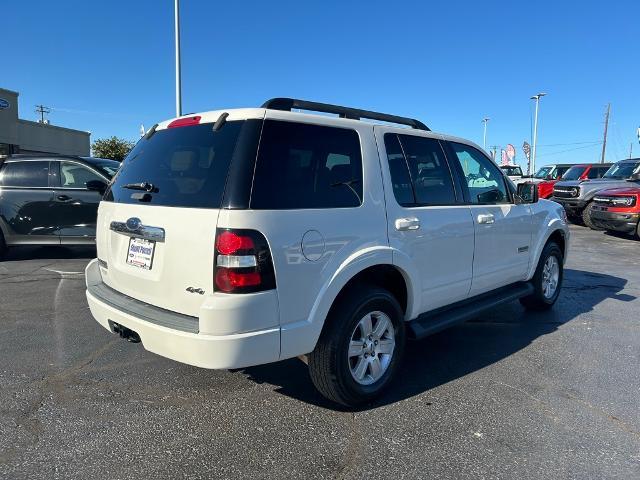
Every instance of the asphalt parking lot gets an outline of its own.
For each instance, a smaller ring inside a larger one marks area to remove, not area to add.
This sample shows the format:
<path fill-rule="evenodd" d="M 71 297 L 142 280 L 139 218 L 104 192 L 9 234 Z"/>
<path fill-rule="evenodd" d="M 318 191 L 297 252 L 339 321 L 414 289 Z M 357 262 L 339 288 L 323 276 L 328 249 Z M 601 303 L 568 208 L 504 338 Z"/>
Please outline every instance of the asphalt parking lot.
<path fill-rule="evenodd" d="M 517 302 L 420 342 L 410 344 L 398 383 L 380 402 L 356 412 L 336 410 L 314 391 L 303 363 L 298 359 L 236 371 L 209 371 L 174 363 L 109 334 L 91 319 L 84 295 L 83 267 L 95 253 L 91 248 L 70 250 L 59 248 L 26 248 L 13 251 L 0 265 L 0 478 L 370 478 L 640 478 L 640 242 L 574 226 L 563 292 L 553 312 L 526 313 Z"/>

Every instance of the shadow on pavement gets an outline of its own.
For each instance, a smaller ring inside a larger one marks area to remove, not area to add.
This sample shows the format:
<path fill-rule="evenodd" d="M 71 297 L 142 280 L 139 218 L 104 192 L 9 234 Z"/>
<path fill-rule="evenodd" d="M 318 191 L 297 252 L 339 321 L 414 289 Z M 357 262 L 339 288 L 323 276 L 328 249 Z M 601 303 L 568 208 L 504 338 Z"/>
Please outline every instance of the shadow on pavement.
<path fill-rule="evenodd" d="M 612 298 L 621 301 L 632 301 L 637 297 L 618 293 L 626 286 L 627 280 L 613 276 L 578 270 L 567 269 L 560 298 L 552 310 L 545 312 L 529 312 L 523 309 L 518 302 L 504 305 L 475 319 L 422 340 L 408 343 L 403 364 L 391 389 L 378 401 L 356 410 L 361 411 L 400 401 L 469 374 L 501 360 L 526 347 L 539 337 L 553 333 L 561 325 L 570 321 L 587 312 L 606 299 Z M 308 403 L 330 409 L 343 410 L 322 397 L 314 388 L 308 374 L 306 365 L 299 358 L 240 370 L 252 380 L 277 386 L 275 391 Z"/>
<path fill-rule="evenodd" d="M 74 259 L 90 259 L 96 257 L 96 247 L 91 245 L 83 246 L 62 246 L 52 245 L 50 246 L 25 246 L 11 247 L 5 256 L 0 259 L 0 262 L 19 261 L 23 260 Z"/>

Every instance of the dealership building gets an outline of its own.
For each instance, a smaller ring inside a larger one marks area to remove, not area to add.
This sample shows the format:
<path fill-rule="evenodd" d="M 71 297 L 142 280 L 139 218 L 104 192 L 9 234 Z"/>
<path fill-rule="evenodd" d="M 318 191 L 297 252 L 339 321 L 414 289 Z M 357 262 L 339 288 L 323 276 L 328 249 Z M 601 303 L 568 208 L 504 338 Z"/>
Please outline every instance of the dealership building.
<path fill-rule="evenodd" d="M 18 93 L 13 91 L 0 88 L 0 155 L 6 155 L 19 153 L 32 154 L 57 154 L 87 156 L 90 154 L 90 132 L 81 131 L 52 125 L 46 122 L 37 122 L 20 119 L 18 115 Z"/>

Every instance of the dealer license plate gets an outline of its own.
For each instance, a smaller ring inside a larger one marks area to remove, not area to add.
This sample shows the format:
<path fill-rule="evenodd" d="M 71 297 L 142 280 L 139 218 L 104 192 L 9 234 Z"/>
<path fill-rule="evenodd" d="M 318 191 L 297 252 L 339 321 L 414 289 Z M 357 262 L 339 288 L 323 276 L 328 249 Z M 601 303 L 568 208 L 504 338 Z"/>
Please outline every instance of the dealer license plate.
<path fill-rule="evenodd" d="M 151 270 L 152 266 L 156 242 L 144 239 L 132 237 L 130 240 L 127 256 L 126 263 L 133 266 L 147 270 Z"/>

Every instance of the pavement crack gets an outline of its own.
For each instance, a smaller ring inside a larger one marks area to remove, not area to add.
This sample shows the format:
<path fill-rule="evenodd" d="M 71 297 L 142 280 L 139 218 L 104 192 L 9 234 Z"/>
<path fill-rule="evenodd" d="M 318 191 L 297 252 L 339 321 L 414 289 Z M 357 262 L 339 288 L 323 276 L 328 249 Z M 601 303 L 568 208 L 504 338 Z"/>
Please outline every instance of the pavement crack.
<path fill-rule="evenodd" d="M 16 429 L 22 428 L 30 434 L 30 438 L 27 441 L 17 442 L 4 451 L 0 451 L 0 463 L 6 463 L 16 455 L 27 447 L 37 445 L 43 431 L 43 427 L 40 421 L 36 416 L 39 410 L 44 404 L 46 398 L 56 395 L 61 395 L 64 388 L 64 380 L 66 380 L 71 376 L 81 373 L 97 359 L 105 353 L 117 343 L 120 339 L 114 339 L 107 343 L 97 350 L 93 352 L 81 361 L 74 365 L 50 376 L 45 376 L 35 382 L 35 388 L 38 393 L 34 399 L 21 411 L 17 413 L 16 425 Z"/>

